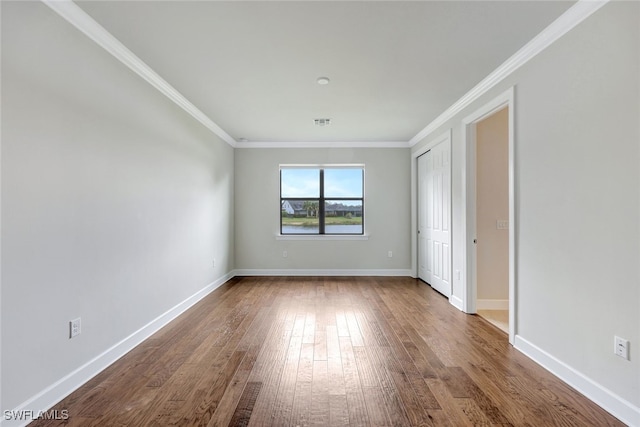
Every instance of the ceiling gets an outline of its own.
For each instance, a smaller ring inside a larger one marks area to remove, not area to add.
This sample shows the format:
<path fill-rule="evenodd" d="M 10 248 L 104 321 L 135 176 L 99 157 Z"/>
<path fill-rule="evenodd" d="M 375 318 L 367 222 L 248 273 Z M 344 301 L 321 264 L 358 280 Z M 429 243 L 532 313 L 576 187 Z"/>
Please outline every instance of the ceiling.
<path fill-rule="evenodd" d="M 236 141 L 243 139 L 253 142 L 347 142 L 351 143 L 407 142 L 438 116 L 570 7 L 575 2 L 555 1 L 475 1 L 84 1 L 77 4 Z M 316 118 L 331 118 L 331 125 L 319 127 L 314 124 Z M 318 85 L 315 80 L 323 75 L 329 78 L 329 85 Z"/>

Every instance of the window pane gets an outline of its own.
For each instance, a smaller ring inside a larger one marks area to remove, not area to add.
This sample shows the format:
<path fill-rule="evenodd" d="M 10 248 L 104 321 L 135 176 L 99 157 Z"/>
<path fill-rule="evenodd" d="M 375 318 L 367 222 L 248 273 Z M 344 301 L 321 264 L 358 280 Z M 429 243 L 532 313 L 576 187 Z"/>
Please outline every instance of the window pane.
<path fill-rule="evenodd" d="M 324 170 L 324 187 L 325 197 L 330 198 L 352 197 L 363 198 L 363 170 L 358 168 L 349 168 L 345 169 L 333 168 L 329 168 Z"/>
<path fill-rule="evenodd" d="M 291 169 L 281 169 L 281 198 L 287 198 L 291 197 L 296 198 L 308 197 L 309 198 L 318 198 L 320 195 L 320 173 L 319 169 L 302 169 L 295 168 Z"/>
<path fill-rule="evenodd" d="M 337 201 L 327 200 L 325 203 L 325 233 L 330 234 L 363 234 L 363 208 L 361 200 L 343 200 Z"/>
<path fill-rule="evenodd" d="M 288 200 L 284 199 L 281 205 L 281 234 L 319 234 L 319 200 Z"/>

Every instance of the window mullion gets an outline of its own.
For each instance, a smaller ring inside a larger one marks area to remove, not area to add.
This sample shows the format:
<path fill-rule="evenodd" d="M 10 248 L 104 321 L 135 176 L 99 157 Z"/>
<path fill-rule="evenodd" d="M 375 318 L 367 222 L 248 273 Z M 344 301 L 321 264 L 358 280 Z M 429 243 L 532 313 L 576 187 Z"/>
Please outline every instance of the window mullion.
<path fill-rule="evenodd" d="M 325 213 L 324 178 L 324 169 L 320 169 L 320 186 L 319 215 L 319 234 L 325 234 Z"/>
<path fill-rule="evenodd" d="M 344 168 L 332 166 L 328 168 L 318 165 L 299 165 L 300 173 L 291 170 L 297 168 L 287 165 L 280 168 L 280 234 L 311 234 L 326 235 L 328 231 L 327 221 L 331 222 L 332 234 L 343 234 L 347 235 L 364 233 L 364 167 L 359 171 L 361 175 L 343 171 L 350 168 L 347 164 Z M 360 197 L 355 196 L 358 192 L 358 188 L 351 185 L 360 179 Z M 330 188 L 324 188 L 327 182 Z M 295 220 L 302 217 L 307 219 Z"/>

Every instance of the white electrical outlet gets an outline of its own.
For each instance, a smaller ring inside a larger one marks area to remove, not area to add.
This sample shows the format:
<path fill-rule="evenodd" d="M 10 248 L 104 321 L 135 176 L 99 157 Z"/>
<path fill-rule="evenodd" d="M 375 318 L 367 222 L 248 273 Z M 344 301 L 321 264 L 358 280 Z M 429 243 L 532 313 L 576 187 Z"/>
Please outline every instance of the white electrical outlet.
<path fill-rule="evenodd" d="M 215 268 L 216 262 L 216 261 L 214 258 L 212 261 L 212 267 Z"/>
<path fill-rule="evenodd" d="M 73 338 L 81 333 L 81 318 L 76 318 L 78 319 L 71 320 L 69 323 L 70 329 L 70 333 L 69 338 Z"/>
<path fill-rule="evenodd" d="M 629 341 L 625 339 L 615 336 L 614 339 L 614 352 L 616 355 L 621 357 L 627 360 L 630 360 L 629 353 Z"/>
<path fill-rule="evenodd" d="M 388 251 L 388 257 L 391 258 L 393 257 L 393 253 L 392 251 Z"/>
<path fill-rule="evenodd" d="M 285 249 L 282 254 L 283 258 L 287 258 L 288 257 L 288 253 Z"/>

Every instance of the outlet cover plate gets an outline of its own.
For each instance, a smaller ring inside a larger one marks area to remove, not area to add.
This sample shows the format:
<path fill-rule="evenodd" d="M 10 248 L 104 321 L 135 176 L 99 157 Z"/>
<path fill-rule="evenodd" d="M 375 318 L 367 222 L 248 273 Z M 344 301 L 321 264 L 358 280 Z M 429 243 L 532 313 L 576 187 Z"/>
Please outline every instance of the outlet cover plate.
<path fill-rule="evenodd" d="M 614 342 L 614 346 L 615 344 L 614 350 L 615 354 L 627 360 L 630 360 L 629 355 L 629 341 L 620 337 L 616 336 L 615 335 Z"/>
<path fill-rule="evenodd" d="M 73 338 L 80 334 L 81 332 L 81 318 L 77 318 L 77 319 L 72 320 L 69 322 L 70 332 L 69 338 Z"/>

